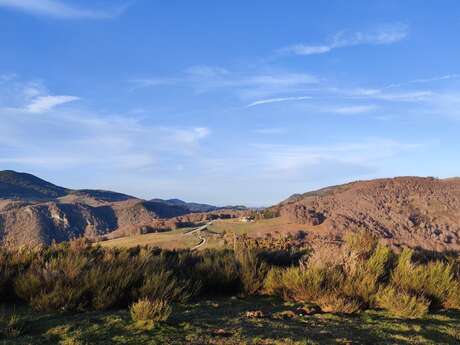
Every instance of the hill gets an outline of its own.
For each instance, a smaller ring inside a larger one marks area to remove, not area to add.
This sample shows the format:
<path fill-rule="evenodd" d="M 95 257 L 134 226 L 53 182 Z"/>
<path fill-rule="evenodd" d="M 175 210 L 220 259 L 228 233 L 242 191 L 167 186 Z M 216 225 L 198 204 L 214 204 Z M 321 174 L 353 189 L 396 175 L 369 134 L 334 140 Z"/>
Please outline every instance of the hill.
<path fill-rule="evenodd" d="M 400 177 L 388 179 L 380 179 L 368 181 L 360 181 L 327 188 L 303 194 L 298 194 L 271 208 L 287 222 L 298 224 L 306 229 L 333 239 L 343 237 L 344 232 L 363 230 L 371 232 L 388 242 L 398 246 L 405 245 L 412 247 L 420 247 L 433 250 L 460 249 L 460 179 L 443 179 L 412 177 Z"/>
<path fill-rule="evenodd" d="M 9 170 L 0 171 L 0 199 L 51 199 L 64 196 L 69 193 L 68 189 L 61 187 L 55 185 L 30 174 L 17 172 Z"/>
<path fill-rule="evenodd" d="M 27 245 L 48 244 L 54 241 L 60 242 L 83 236 L 92 239 L 97 239 L 106 236 L 110 238 L 119 236 L 167 230 L 176 226 L 183 220 L 174 218 L 191 213 L 185 206 L 141 200 L 128 195 L 115 192 L 89 189 L 75 190 L 57 186 L 51 183 L 29 174 L 10 171 L 0 171 L 0 242 L 11 246 Z"/>
<path fill-rule="evenodd" d="M 162 203 L 168 205 L 178 206 L 183 207 L 190 211 L 191 212 L 209 212 L 214 211 L 219 209 L 219 207 L 207 204 L 196 203 L 192 202 L 186 202 L 182 200 L 178 199 L 160 199 L 156 198 L 151 200 L 153 202 Z"/>

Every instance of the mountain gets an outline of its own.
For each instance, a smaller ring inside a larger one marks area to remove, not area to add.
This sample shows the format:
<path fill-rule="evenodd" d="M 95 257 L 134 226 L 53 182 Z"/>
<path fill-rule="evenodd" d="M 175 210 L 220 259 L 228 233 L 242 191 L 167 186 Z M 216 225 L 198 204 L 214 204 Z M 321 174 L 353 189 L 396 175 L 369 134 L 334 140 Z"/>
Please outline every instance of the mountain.
<path fill-rule="evenodd" d="M 190 213 L 189 209 L 181 205 L 168 204 L 141 200 L 124 194 L 108 191 L 86 189 L 82 190 L 73 190 L 58 186 L 29 174 L 10 171 L 0 171 L 0 242 L 6 244 L 14 246 L 25 245 L 48 244 L 54 241 L 60 242 L 83 236 L 94 239 L 106 236 L 111 237 L 150 231 L 159 231 L 175 227 L 180 220 L 174 218 Z"/>
<path fill-rule="evenodd" d="M 50 199 L 64 196 L 70 192 L 67 188 L 60 187 L 27 173 L 20 173 L 10 170 L 0 171 L 0 199 Z"/>
<path fill-rule="evenodd" d="M 220 207 L 207 204 L 188 202 L 178 199 L 160 199 L 156 198 L 151 200 L 152 201 L 166 204 L 176 206 L 181 206 L 185 208 L 192 213 L 197 213 L 210 212 L 220 210 L 238 210 L 243 211 L 247 209 L 245 206 L 228 206 Z"/>
<path fill-rule="evenodd" d="M 331 240 L 342 238 L 347 231 L 365 230 L 373 233 L 380 238 L 393 245 L 400 246 L 420 247 L 431 250 L 460 250 L 460 179 L 443 179 L 412 177 L 400 177 L 388 179 L 380 179 L 368 181 L 360 181 L 326 188 L 317 191 L 294 195 L 283 202 L 270 208 L 287 223 L 296 224 L 310 232 L 314 236 L 322 236 Z"/>

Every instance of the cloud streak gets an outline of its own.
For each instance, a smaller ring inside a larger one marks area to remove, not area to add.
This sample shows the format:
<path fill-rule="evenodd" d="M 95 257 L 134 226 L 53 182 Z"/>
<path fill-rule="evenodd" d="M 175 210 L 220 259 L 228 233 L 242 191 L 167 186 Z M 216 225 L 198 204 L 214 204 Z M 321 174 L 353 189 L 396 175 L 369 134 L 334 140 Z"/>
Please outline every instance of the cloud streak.
<path fill-rule="evenodd" d="M 107 19 L 115 17 L 126 11 L 127 5 L 110 10 L 98 10 L 78 8 L 67 4 L 62 1 L 54 0 L 0 0 L 0 7 L 10 8 L 34 15 L 38 15 L 64 19 Z"/>
<path fill-rule="evenodd" d="M 26 106 L 26 110 L 31 113 L 43 113 L 49 111 L 57 106 L 76 101 L 80 99 L 79 97 L 62 95 L 60 96 L 43 96 L 35 98 L 31 103 Z"/>
<path fill-rule="evenodd" d="M 287 97 L 273 98 L 261 100 L 253 102 L 246 106 L 249 108 L 261 105 L 268 104 L 283 102 L 287 102 L 298 101 L 313 99 L 309 96 L 301 96 L 297 97 Z"/>
<path fill-rule="evenodd" d="M 302 43 L 288 46 L 280 49 L 277 52 L 282 55 L 314 55 L 327 53 L 335 49 L 363 45 L 386 45 L 398 42 L 406 38 L 408 34 L 408 26 L 399 24 L 387 26 L 366 32 L 358 31 L 354 32 L 346 31 L 342 31 L 334 35 L 332 39 L 327 44 L 314 45 Z"/>

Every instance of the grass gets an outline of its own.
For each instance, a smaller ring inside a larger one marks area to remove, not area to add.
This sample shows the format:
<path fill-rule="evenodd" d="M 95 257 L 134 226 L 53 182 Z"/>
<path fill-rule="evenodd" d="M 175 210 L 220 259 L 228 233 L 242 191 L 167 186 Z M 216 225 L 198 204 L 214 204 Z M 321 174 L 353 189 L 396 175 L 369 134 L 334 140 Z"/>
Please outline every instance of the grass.
<path fill-rule="evenodd" d="M 294 232 L 301 229 L 299 225 L 287 223 L 281 218 L 274 218 L 272 219 L 265 219 L 250 223 L 244 223 L 237 219 L 230 219 L 214 221 L 206 230 L 202 231 L 202 236 L 207 238 L 206 244 L 199 248 L 200 250 L 207 249 L 219 249 L 225 247 L 225 242 L 222 235 L 225 233 L 234 233 L 238 235 L 245 235 L 259 237 L 263 237 L 267 234 L 276 234 L 280 232 Z M 200 240 L 196 233 L 190 236 L 183 235 L 194 228 L 183 228 L 166 232 L 129 236 L 101 242 L 97 242 L 104 247 L 108 247 L 113 248 L 117 247 L 122 248 L 131 248 L 137 246 L 156 246 L 165 249 L 182 249 L 191 248 L 199 244 Z"/>
<path fill-rule="evenodd" d="M 286 223 L 285 219 L 279 217 L 277 218 L 259 220 L 249 223 L 244 223 L 237 219 L 220 220 L 215 222 L 210 226 L 208 227 L 209 231 L 220 233 L 227 232 L 227 233 L 231 232 L 240 235 L 246 234 L 247 235 L 251 234 L 258 235 L 262 236 L 268 233 L 275 233 L 280 231 L 299 230 L 299 225 Z"/>
<path fill-rule="evenodd" d="M 124 237 L 106 241 L 98 242 L 101 246 L 111 248 L 117 247 L 128 248 L 139 246 L 156 246 L 165 249 L 182 249 L 194 247 L 196 245 L 200 242 L 199 238 L 195 235 L 185 235 L 186 231 L 190 231 L 190 228 L 182 228 L 175 230 L 166 232 L 154 233 Z"/>
<path fill-rule="evenodd" d="M 460 312 L 443 311 L 415 320 L 404 320 L 392 318 L 386 312 L 370 310 L 354 316 L 341 316 L 330 314 L 318 314 L 307 316 L 300 316 L 295 312 L 299 305 L 285 303 L 273 298 L 258 297 L 249 299 L 224 298 L 176 306 L 168 321 L 157 325 L 152 329 L 140 329 L 131 319 L 129 311 L 92 312 L 76 314 L 47 314 L 37 313 L 25 308 L 17 308 L 16 312 L 23 322 L 21 335 L 0 338 L 0 344 L 8 345 L 95 344 L 212 344 L 220 345 L 243 344 L 278 345 L 285 344 L 301 345 L 312 344 L 441 344 L 458 344 L 460 340 Z M 262 310 L 265 318 L 246 318 L 246 311 Z M 291 316 L 284 318 L 275 316 L 284 314 Z M 2 314 L 9 312 L 3 308 Z"/>

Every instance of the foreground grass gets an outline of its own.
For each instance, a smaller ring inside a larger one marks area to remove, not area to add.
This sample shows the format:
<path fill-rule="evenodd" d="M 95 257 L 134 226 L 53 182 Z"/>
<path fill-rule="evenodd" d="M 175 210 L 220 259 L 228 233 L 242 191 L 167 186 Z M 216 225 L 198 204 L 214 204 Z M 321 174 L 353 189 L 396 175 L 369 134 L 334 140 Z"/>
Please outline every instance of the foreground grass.
<path fill-rule="evenodd" d="M 26 309 L 18 308 L 16 312 L 22 321 L 18 327 L 21 335 L 0 338 L 0 344 L 35 345 L 61 344 L 66 345 L 115 344 L 235 344 L 259 344 L 264 345 L 301 344 L 460 344 L 460 312 L 446 312 L 435 313 L 419 320 L 406 320 L 394 319 L 379 311 L 368 311 L 356 316 L 347 317 L 329 314 L 317 314 L 309 316 L 303 316 L 292 313 L 298 306 L 281 302 L 275 299 L 265 298 L 254 298 L 242 300 L 234 298 L 224 298 L 175 308 L 170 320 L 151 329 L 143 329 L 132 322 L 128 311 L 94 312 L 75 314 L 38 314 Z M 246 318 L 246 311 L 261 310 L 266 317 L 258 319 Z M 4 309 L 3 314 L 12 311 Z"/>

